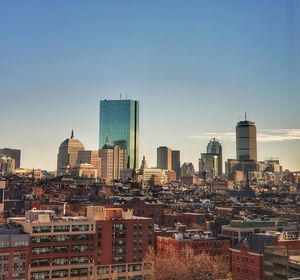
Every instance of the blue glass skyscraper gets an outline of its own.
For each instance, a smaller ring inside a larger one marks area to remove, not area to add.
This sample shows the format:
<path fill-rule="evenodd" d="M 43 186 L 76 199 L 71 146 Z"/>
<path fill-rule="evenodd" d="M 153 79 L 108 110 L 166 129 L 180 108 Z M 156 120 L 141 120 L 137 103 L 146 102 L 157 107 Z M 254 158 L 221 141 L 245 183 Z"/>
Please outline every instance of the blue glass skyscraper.
<path fill-rule="evenodd" d="M 126 149 L 127 155 L 127 167 L 134 170 L 137 168 L 139 161 L 139 102 L 134 100 L 124 100 L 104 100 L 100 101 L 100 118 L 99 141 L 99 148 L 101 149 L 107 142 L 111 145 L 118 145 L 122 148 Z"/>

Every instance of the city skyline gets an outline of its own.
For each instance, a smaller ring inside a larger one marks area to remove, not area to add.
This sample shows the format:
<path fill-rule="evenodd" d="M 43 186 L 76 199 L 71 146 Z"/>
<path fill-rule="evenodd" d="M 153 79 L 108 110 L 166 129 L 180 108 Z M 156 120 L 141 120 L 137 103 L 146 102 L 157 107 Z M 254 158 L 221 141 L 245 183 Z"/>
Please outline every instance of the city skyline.
<path fill-rule="evenodd" d="M 192 162 L 196 166 L 201 153 L 205 152 L 207 142 L 214 137 L 220 140 L 223 147 L 223 160 L 235 157 L 235 126 L 247 110 L 250 120 L 256 122 L 258 135 L 258 161 L 268 157 L 279 157 L 283 167 L 293 170 L 300 170 L 300 127 L 298 115 L 300 107 L 299 85 L 300 39 L 298 28 L 300 7 L 299 1 L 251 1 L 243 3 L 230 0 L 226 1 L 191 1 L 188 5 L 177 1 L 142 3 L 134 1 L 129 3 L 105 2 L 91 2 L 88 6 L 74 0 L 71 5 L 66 2 L 53 2 L 45 5 L 36 1 L 1 3 L 0 15 L 1 40 L 0 49 L 0 95 L 3 106 L 0 112 L 3 132 L 1 136 L 0 146 L 22 149 L 22 166 L 55 170 L 58 146 L 68 135 L 72 128 L 87 149 L 98 149 L 99 99 L 118 99 L 120 93 L 128 98 L 140 101 L 140 160 L 144 154 L 150 166 L 156 166 L 156 148 L 165 145 L 181 151 L 181 162 Z"/>

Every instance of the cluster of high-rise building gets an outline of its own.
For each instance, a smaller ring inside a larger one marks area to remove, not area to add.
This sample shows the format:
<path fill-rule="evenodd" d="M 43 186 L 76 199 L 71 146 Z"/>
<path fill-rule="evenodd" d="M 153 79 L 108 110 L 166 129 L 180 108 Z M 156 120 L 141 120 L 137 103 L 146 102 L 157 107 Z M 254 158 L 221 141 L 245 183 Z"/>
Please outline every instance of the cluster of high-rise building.
<path fill-rule="evenodd" d="M 57 157 L 57 176 L 43 170 L 20 168 L 20 150 L 0 149 L 0 201 L 0 280 L 88 279 L 121 280 L 143 280 L 152 267 L 145 258 L 149 246 L 159 253 L 172 249 L 179 253 L 188 246 L 197 254 L 218 257 L 227 264 L 234 280 L 247 279 L 287 279 L 300 277 L 300 225 L 299 221 L 300 201 L 300 173 L 283 172 L 278 159 L 270 158 L 259 162 L 257 158 L 257 139 L 255 123 L 246 119 L 236 124 L 236 158 L 226 160 L 224 171 L 223 146 L 217 138 L 210 139 L 204 152 L 200 154 L 198 172 L 191 162 L 181 162 L 181 151 L 165 146 L 157 147 L 157 166 L 149 167 L 144 155 L 139 164 L 139 101 L 127 100 L 100 100 L 99 141 L 98 149 L 88 151 L 72 130 L 70 137 L 61 143 Z"/>

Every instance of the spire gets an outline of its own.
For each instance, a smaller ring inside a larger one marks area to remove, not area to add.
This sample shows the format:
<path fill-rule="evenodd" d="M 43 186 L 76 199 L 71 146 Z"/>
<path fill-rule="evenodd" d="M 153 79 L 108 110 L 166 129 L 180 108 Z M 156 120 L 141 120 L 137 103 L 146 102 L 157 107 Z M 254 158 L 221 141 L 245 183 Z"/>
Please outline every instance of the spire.
<path fill-rule="evenodd" d="M 245 111 L 245 121 L 247 121 L 247 111 Z"/>
<path fill-rule="evenodd" d="M 71 135 L 71 139 L 75 138 L 74 137 L 74 132 L 72 128 Z"/>

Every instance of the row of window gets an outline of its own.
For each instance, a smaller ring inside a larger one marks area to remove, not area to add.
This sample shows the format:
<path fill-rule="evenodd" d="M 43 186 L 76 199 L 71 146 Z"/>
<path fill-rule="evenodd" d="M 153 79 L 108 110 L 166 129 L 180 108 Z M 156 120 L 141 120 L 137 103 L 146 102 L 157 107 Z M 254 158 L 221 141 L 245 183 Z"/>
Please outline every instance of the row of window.
<path fill-rule="evenodd" d="M 70 230 L 74 232 L 83 231 L 89 231 L 89 230 L 93 231 L 94 229 L 94 225 L 85 224 L 81 224 L 79 225 L 71 225 L 73 226 L 67 225 L 59 225 L 53 226 L 53 232 L 69 232 Z M 52 226 L 34 226 L 33 229 L 33 233 L 48 233 L 52 232 Z"/>
<path fill-rule="evenodd" d="M 32 260 L 31 265 L 32 267 L 49 266 L 52 262 L 52 265 L 62 265 L 75 264 L 88 263 L 92 262 L 92 259 L 90 257 L 86 256 L 78 256 L 78 257 L 64 258 L 55 258 L 51 260 L 49 259 L 38 259 Z"/>
<path fill-rule="evenodd" d="M 92 270 L 88 271 L 90 270 L 87 268 L 78 268 L 76 269 L 72 269 L 71 268 L 70 273 L 67 269 L 57 270 L 52 271 L 51 276 L 53 278 L 57 278 L 76 277 L 87 276 L 92 274 Z M 40 272 L 32 272 L 31 275 L 30 279 L 33 280 L 41 280 L 50 279 L 50 272 L 48 271 L 42 271 Z"/>
<path fill-rule="evenodd" d="M 80 234 L 78 235 L 65 235 L 47 236 L 36 236 L 32 237 L 32 243 L 36 243 L 53 242 L 66 242 L 70 240 L 73 241 L 85 241 L 92 240 L 93 236 L 89 234 Z"/>
<path fill-rule="evenodd" d="M 24 247 L 28 246 L 29 242 L 25 240 L 17 240 L 15 241 L 10 241 L 12 242 L 6 241 L 0 241 L 0 248 L 17 247 Z"/>
<path fill-rule="evenodd" d="M 71 252 L 81 252 L 92 251 L 94 246 L 86 244 L 82 244 L 80 245 L 74 245 L 70 246 L 71 248 Z M 36 248 L 32 248 L 32 254 L 36 255 L 45 254 L 51 253 L 51 247 L 34 247 Z M 69 246 L 65 245 L 61 246 L 56 246 L 52 248 L 52 252 L 55 253 L 68 253 L 69 251 Z"/>

